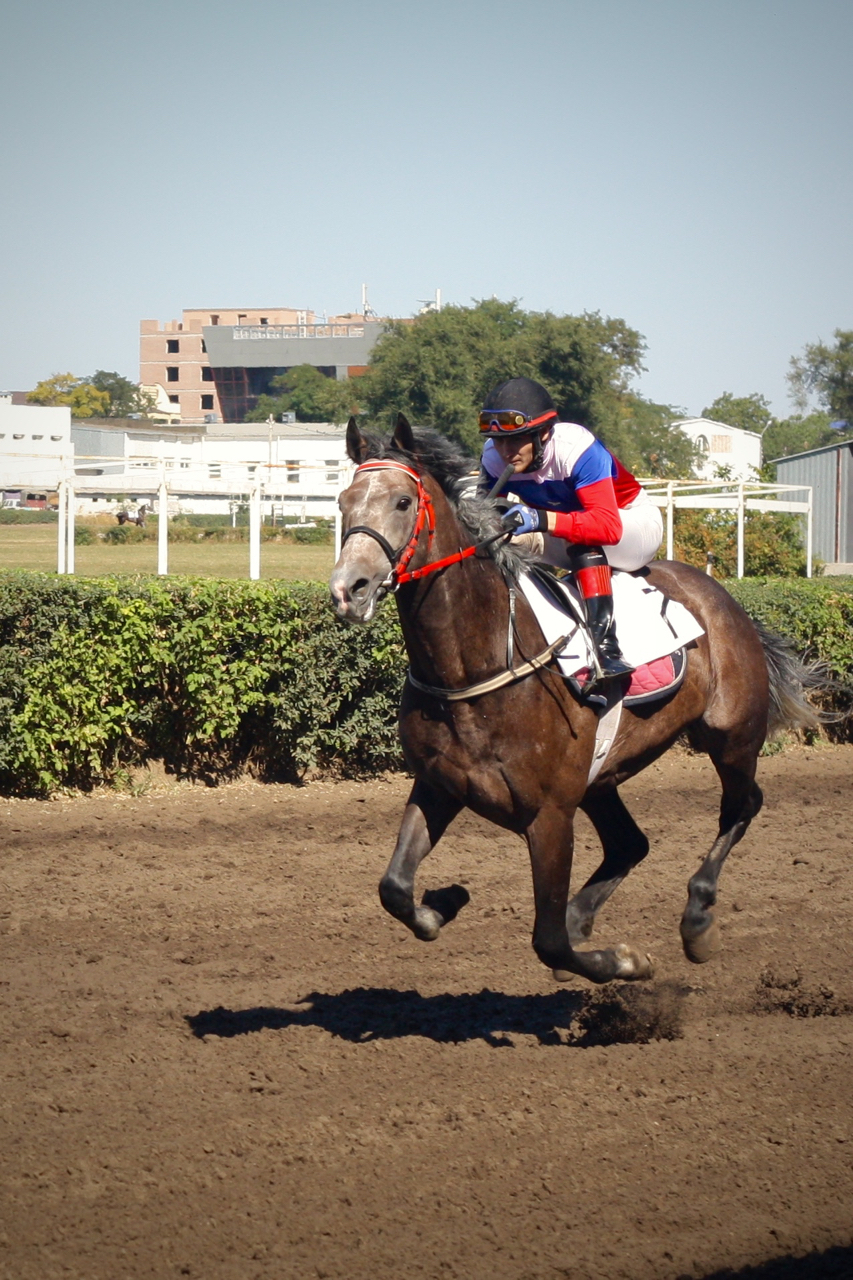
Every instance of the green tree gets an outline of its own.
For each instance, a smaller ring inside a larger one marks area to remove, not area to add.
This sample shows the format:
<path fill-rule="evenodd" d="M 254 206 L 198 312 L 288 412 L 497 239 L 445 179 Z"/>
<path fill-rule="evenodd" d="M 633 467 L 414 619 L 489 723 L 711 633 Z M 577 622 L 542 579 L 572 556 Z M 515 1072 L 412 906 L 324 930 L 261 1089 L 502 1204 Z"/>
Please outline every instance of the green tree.
<path fill-rule="evenodd" d="M 750 431 L 761 435 L 772 419 L 772 412 L 769 402 L 760 394 L 752 393 L 742 397 L 736 397 L 727 391 L 718 396 L 709 407 L 703 409 L 702 416 L 742 430 Z"/>
<path fill-rule="evenodd" d="M 356 380 L 337 380 L 325 375 L 313 366 L 305 364 L 294 368 L 272 380 L 272 386 L 282 393 L 276 396 L 264 395 L 259 397 L 256 407 L 246 415 L 246 421 L 255 422 L 265 421 L 270 415 L 279 420 L 283 412 L 294 412 L 299 422 L 316 422 L 320 421 L 343 422 L 353 413 L 358 412 Z"/>
<path fill-rule="evenodd" d="M 139 386 L 116 372 L 97 370 L 88 381 L 99 391 L 106 392 L 109 397 L 108 416 L 122 418 L 138 414 L 146 415 L 156 408 L 155 398 L 151 393 L 143 392 Z"/>
<path fill-rule="evenodd" d="M 820 410 L 807 415 L 798 414 L 787 419 L 774 421 L 765 434 L 763 445 L 763 456 L 769 461 L 824 446 L 853 436 L 851 431 L 842 432 L 832 429 L 830 415 Z M 775 474 L 768 479 L 775 479 Z"/>
<path fill-rule="evenodd" d="M 476 415 L 488 390 L 499 381 L 515 376 L 532 376 L 548 387 L 563 418 L 580 421 L 603 436 L 619 431 L 622 421 L 620 406 L 631 378 L 640 371 L 644 344 L 641 336 L 624 322 L 588 313 L 580 317 L 524 312 L 517 303 L 493 299 L 476 302 L 470 307 L 448 307 L 416 317 L 413 322 L 394 321 L 372 351 L 369 369 L 359 385 L 365 407 L 375 423 L 385 426 L 400 409 L 418 422 L 431 425 L 474 452 L 480 449 Z"/>
<path fill-rule="evenodd" d="M 814 395 L 819 405 L 829 413 L 833 419 L 853 423 L 853 330 L 836 329 L 834 333 L 835 344 L 831 346 L 821 341 L 806 345 L 802 357 L 791 357 L 788 379 L 793 401 L 801 413 L 807 412 L 810 396 Z"/>
<path fill-rule="evenodd" d="M 623 399 L 621 407 L 623 422 L 620 434 L 625 441 L 624 450 L 614 446 L 614 451 L 628 468 L 643 476 L 667 479 L 692 478 L 697 456 L 695 445 L 674 423 L 687 415 L 683 409 L 654 403 L 628 392 Z"/>
<path fill-rule="evenodd" d="M 81 379 L 70 373 L 53 375 L 37 384 L 36 388 L 27 395 L 28 403 L 43 405 L 68 405 L 71 409 L 72 417 L 79 418 L 106 416 L 109 411 L 110 400 L 108 392 L 100 390 L 88 379 Z"/>

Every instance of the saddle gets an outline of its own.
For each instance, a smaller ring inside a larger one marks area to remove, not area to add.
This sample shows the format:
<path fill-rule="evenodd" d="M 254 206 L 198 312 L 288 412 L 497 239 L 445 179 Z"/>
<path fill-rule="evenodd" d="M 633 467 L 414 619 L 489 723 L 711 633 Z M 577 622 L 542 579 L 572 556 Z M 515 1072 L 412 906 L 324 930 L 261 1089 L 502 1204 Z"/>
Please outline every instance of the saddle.
<path fill-rule="evenodd" d="M 650 584 L 645 569 L 636 573 L 614 570 L 612 574 L 615 625 L 623 655 L 635 669 L 626 682 L 615 682 L 621 704 L 630 707 L 655 702 L 675 692 L 683 681 L 686 668 L 685 647 L 703 633 L 703 629 L 685 607 Z M 614 702 L 599 690 L 585 691 L 592 668 L 593 649 L 586 625 L 581 597 L 570 577 L 558 578 L 550 569 L 534 564 L 520 580 L 521 589 L 532 607 L 548 644 L 567 633 L 566 643 L 557 655 L 560 671 L 582 699 L 602 707 Z"/>

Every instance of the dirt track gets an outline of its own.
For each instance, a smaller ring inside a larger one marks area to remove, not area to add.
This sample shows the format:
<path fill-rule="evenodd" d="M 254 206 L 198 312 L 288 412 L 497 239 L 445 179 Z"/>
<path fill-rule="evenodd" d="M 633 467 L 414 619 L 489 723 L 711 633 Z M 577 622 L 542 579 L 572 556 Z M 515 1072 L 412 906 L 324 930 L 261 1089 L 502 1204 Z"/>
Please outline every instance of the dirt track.
<path fill-rule="evenodd" d="M 433 945 L 420 944 L 381 911 L 374 888 L 393 846 L 406 780 L 290 788 L 244 784 L 215 791 L 159 783 L 138 798 L 106 795 L 47 803 L 0 801 L 2 864 L 0 1277 L 16 1280 L 191 1276 L 212 1280 L 425 1276 L 521 1280 L 699 1277 L 761 1263 L 764 1278 L 853 1275 L 853 866 L 853 746 L 791 751 L 761 762 L 767 805 L 723 873 L 720 912 L 726 949 L 713 964 L 693 969 L 682 959 L 676 931 L 688 876 L 713 839 L 718 794 L 708 762 L 675 752 L 624 790 L 627 801 L 652 839 L 652 853 L 601 915 L 599 938 L 632 941 L 655 955 L 658 977 L 608 1005 L 584 983 L 558 988 L 528 946 L 533 904 L 523 844 L 466 815 L 423 869 L 422 888 L 464 881 L 473 901 Z M 582 823 L 577 873 L 592 868 L 593 837 Z M 644 1033 L 676 1037 L 621 1044 Z M 817 1254 L 798 1266 L 773 1260 Z"/>

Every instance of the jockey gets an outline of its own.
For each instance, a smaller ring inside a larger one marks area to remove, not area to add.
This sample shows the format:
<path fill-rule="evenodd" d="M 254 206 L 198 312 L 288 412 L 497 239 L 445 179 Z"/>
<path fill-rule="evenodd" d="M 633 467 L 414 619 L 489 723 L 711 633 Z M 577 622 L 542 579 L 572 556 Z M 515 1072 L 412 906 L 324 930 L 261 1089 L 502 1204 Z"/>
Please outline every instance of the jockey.
<path fill-rule="evenodd" d="M 536 546 L 542 558 L 551 565 L 571 570 L 582 597 L 603 680 L 629 675 L 633 669 L 622 655 L 614 630 L 611 567 L 635 572 L 650 562 L 658 551 L 663 533 L 661 513 L 636 480 L 586 427 L 561 421 L 547 389 L 531 379 L 520 377 L 499 384 L 488 395 L 479 417 L 480 432 L 486 439 L 482 457 L 482 481 L 489 489 L 510 465 L 514 471 L 500 491 L 518 498 L 503 520 L 512 526 L 513 535 L 538 534 Z"/>

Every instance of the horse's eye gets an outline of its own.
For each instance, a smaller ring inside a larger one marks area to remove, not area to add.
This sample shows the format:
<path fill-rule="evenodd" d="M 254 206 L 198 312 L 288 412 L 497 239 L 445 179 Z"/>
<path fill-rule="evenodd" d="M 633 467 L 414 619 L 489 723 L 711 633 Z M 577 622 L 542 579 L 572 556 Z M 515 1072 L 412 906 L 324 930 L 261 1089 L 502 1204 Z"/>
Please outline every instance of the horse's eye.
<path fill-rule="evenodd" d="M 412 503 L 412 498 L 405 496 L 399 499 L 397 503 L 397 509 L 403 511 L 408 510 Z"/>

